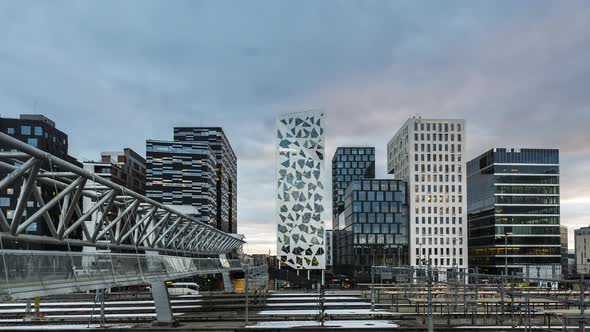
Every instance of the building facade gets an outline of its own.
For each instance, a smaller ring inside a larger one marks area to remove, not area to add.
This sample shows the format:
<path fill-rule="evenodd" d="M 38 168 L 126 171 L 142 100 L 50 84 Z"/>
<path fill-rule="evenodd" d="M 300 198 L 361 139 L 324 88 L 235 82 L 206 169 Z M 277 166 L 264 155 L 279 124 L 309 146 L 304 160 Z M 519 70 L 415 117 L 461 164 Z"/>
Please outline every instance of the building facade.
<path fill-rule="evenodd" d="M 344 210 L 344 198 L 345 192 L 349 185 L 353 180 L 365 178 L 375 178 L 375 147 L 338 147 L 336 150 L 332 159 L 332 228 L 334 231 L 333 237 L 334 243 L 338 242 L 338 222 L 339 216 Z M 338 258 L 338 254 L 334 254 L 334 259 Z M 336 249 L 338 245 L 334 245 L 333 248 Z"/>
<path fill-rule="evenodd" d="M 562 274 L 565 278 L 568 274 L 569 268 L 568 269 L 569 264 L 569 260 L 568 239 L 568 227 L 564 225 L 560 225 L 560 229 L 561 259 L 561 268 Z"/>
<path fill-rule="evenodd" d="M 216 157 L 208 143 L 151 140 L 147 140 L 146 145 L 146 196 L 163 204 L 176 206 L 184 212 L 188 209 L 194 208 L 198 213 L 192 215 L 198 220 L 213 226 L 217 227 L 217 193 L 216 170 L 217 164 Z"/>
<path fill-rule="evenodd" d="M 324 176 L 325 168 L 325 141 L 324 124 L 325 116 L 323 112 L 312 112 L 292 113 L 279 116 L 277 120 L 276 154 L 277 184 L 276 209 L 277 215 L 277 255 L 282 265 L 295 269 L 325 269 L 326 264 L 325 251 L 325 210 L 324 206 L 325 198 Z"/>
<path fill-rule="evenodd" d="M 412 118 L 408 120 L 389 142 L 387 148 L 388 172 L 397 178 L 407 182 L 409 197 L 409 262 L 413 267 L 428 264 L 441 270 L 452 271 L 457 268 L 460 272 L 467 268 L 467 244 L 466 169 L 464 154 L 466 141 L 465 136 L 465 121 L 453 119 L 430 119 Z"/>
<path fill-rule="evenodd" d="M 586 275 L 590 274 L 590 226 L 574 230 L 575 250 L 575 267 L 576 273 L 582 275 Z"/>
<path fill-rule="evenodd" d="M 120 178 L 123 183 L 122 185 L 131 190 L 140 194 L 145 195 L 146 169 L 146 160 L 140 155 L 130 148 L 126 148 L 121 151 L 110 151 L 101 153 L 101 163 L 108 163 L 117 166 L 115 170 L 116 174 L 112 174 L 113 178 Z"/>
<path fill-rule="evenodd" d="M 222 128 L 218 127 L 176 127 L 174 130 L 174 141 L 181 142 L 195 142 L 206 143 L 211 149 L 215 155 L 216 161 L 216 201 L 217 199 L 215 215 L 217 224 L 217 228 L 229 233 L 237 233 L 237 158 L 229 141 Z"/>
<path fill-rule="evenodd" d="M 523 276 L 534 277 L 559 278 L 561 274 L 560 207 L 559 200 L 559 151 L 555 149 L 493 148 L 468 163 L 468 194 L 470 267 L 478 268 L 482 273 L 505 274 Z"/>
<path fill-rule="evenodd" d="M 68 136 L 63 132 L 56 128 L 56 123 L 43 115 L 35 114 L 24 114 L 17 118 L 4 118 L 0 117 L 0 131 L 17 139 L 57 157 L 74 164 L 77 166 L 82 166 L 79 162 L 68 154 Z M 17 181 L 0 192 L 0 207 L 6 219 L 10 221 L 14 218 L 26 218 L 27 215 L 31 215 L 38 210 L 39 205 L 31 194 L 22 215 L 15 216 L 17 202 L 20 195 L 22 182 Z M 27 233 L 31 235 L 49 235 L 50 232 L 45 220 L 41 219 L 30 224 L 27 228 Z M 51 186 L 42 185 L 38 183 L 37 186 L 40 190 L 41 196 L 45 202 L 49 201 L 53 196 L 55 189 Z M 49 210 L 49 212 L 53 220 L 57 220 L 60 213 L 59 208 L 55 207 Z M 31 244 L 28 249 L 50 249 L 55 247 L 49 245 L 41 245 Z M 58 171 L 60 169 L 55 165 L 44 164 L 40 166 L 44 169 Z M 0 178 L 5 178 L 9 173 L 0 169 Z M 72 234 L 70 238 L 79 238 L 82 234 Z M 6 151 L 11 149 L 4 146 L 0 146 L 0 150 Z M 5 248 L 11 247 L 11 244 L 4 243 Z"/>
<path fill-rule="evenodd" d="M 358 280 L 370 280 L 371 265 L 407 265 L 408 259 L 409 230 L 407 190 L 406 182 L 392 179 L 358 179 L 351 182 L 345 193 L 345 210 L 340 214 L 338 229 L 342 235 L 338 244 L 338 273 L 344 273 Z"/>

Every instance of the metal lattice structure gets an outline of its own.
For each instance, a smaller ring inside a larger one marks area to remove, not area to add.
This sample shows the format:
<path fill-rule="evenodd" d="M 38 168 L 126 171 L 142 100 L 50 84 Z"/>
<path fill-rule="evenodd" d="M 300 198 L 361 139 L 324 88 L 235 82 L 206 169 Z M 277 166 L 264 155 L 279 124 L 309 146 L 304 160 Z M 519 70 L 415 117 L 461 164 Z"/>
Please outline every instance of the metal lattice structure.
<path fill-rule="evenodd" d="M 0 191 L 12 186 L 21 188 L 16 208 L 9 219 L 0 209 L 0 239 L 7 240 L 71 246 L 85 246 L 113 250 L 154 251 L 164 254 L 193 256 L 204 255 L 215 255 L 232 252 L 243 244 L 241 238 L 224 232 L 164 205 L 56 157 L 0 132 L 0 144 L 13 150 L 0 152 L 0 168 L 10 173 L 0 181 Z M 37 235 L 27 234 L 27 227 L 35 222 L 45 222 L 49 234 Z M 41 191 L 41 187 L 54 188 L 52 197 L 45 202 Z M 38 209 L 28 215 L 24 214 L 29 200 L 33 200 Z M 82 209 L 79 203 L 83 199 L 91 200 L 90 208 Z M 48 213 L 57 209 L 59 213 Z"/>

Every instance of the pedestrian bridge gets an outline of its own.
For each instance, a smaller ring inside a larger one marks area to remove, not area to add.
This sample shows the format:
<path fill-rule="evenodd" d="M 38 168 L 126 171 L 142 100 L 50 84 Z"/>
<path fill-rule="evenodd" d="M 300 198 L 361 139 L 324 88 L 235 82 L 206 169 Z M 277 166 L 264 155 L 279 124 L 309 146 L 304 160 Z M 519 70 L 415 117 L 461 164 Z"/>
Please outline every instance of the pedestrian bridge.
<path fill-rule="evenodd" d="M 213 274 L 239 270 L 243 270 L 240 260 L 234 259 L 212 258 L 201 258 L 159 255 L 126 254 L 102 252 L 89 253 L 15 250 L 2 250 L 0 254 L 0 300 L 11 300 L 92 290 L 133 285 L 150 284 L 159 281 L 164 281 L 184 278 L 204 274 Z"/>

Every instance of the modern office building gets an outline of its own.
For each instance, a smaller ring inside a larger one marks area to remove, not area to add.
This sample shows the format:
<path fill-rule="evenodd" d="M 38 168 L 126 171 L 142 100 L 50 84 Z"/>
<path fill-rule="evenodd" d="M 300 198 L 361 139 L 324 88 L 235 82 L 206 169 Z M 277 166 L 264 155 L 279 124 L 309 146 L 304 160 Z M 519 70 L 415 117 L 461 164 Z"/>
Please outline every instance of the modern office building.
<path fill-rule="evenodd" d="M 81 166 L 79 162 L 68 154 L 68 136 L 63 132 L 56 128 L 56 123 L 43 115 L 35 114 L 23 114 L 18 118 L 4 118 L 0 117 L 0 131 L 28 144 L 76 165 Z M 8 220 L 12 220 L 15 216 L 16 204 L 21 192 L 21 188 L 22 182 L 17 182 L 9 186 L 0 193 L 0 207 L 5 216 Z M 44 220 L 42 219 L 30 224 L 27 229 L 27 233 L 33 235 L 49 235 L 49 230 Z M 32 214 L 38 210 L 38 204 L 31 196 L 22 215 L 16 217 L 22 218 Z M 42 198 L 46 202 L 50 200 L 55 190 L 50 186 L 46 186 L 38 183 L 41 193 Z M 54 247 L 48 245 L 38 245 L 30 244 L 29 249 L 50 249 Z M 60 213 L 59 209 L 56 207 L 49 210 L 50 215 L 56 220 Z M 55 165 L 44 164 L 40 166 L 47 170 L 52 169 L 59 172 L 59 168 Z M 0 178 L 6 177 L 8 172 L 0 169 Z M 5 151 L 10 150 L 10 147 L 0 146 L 0 150 Z M 81 234 L 72 234 L 70 238 L 78 238 Z M 5 248 L 10 247 L 8 241 L 4 243 Z"/>
<path fill-rule="evenodd" d="M 277 120 L 276 154 L 277 170 L 276 178 L 277 182 L 276 210 L 277 214 L 277 255 L 282 265 L 295 269 L 325 269 L 326 262 L 325 253 L 325 210 L 324 205 L 325 199 L 324 174 L 325 151 L 324 112 L 312 112 L 292 113 L 279 116 Z"/>
<path fill-rule="evenodd" d="M 365 178 L 375 178 L 375 147 L 338 147 L 332 159 L 332 228 L 334 231 L 333 237 L 334 243 L 338 242 L 338 227 L 337 227 L 339 215 L 344 211 L 344 194 L 349 185 L 353 180 Z M 334 259 L 337 259 L 338 255 L 334 253 Z M 336 249 L 338 245 L 334 245 L 333 248 Z M 336 260 L 334 263 L 337 264 Z"/>
<path fill-rule="evenodd" d="M 226 232 L 233 233 L 237 233 L 237 158 L 233 150 L 229 141 L 222 128 L 218 127 L 176 127 L 174 130 L 174 141 L 181 142 L 194 142 L 207 143 L 215 155 L 216 159 L 216 208 L 216 227 Z"/>
<path fill-rule="evenodd" d="M 575 267 L 576 273 L 582 275 L 586 275 L 590 274 L 590 226 L 584 227 L 574 230 L 575 250 Z"/>
<path fill-rule="evenodd" d="M 432 119 L 410 118 L 405 123 L 389 142 L 387 148 L 388 172 L 397 178 L 407 182 L 409 196 L 409 263 L 415 267 L 428 264 L 439 269 L 449 271 L 456 269 L 463 272 L 467 267 L 467 224 L 465 160 L 464 156 L 465 146 L 465 121 L 453 119 Z"/>
<path fill-rule="evenodd" d="M 338 264 L 337 273 L 344 273 L 358 280 L 369 280 L 371 266 L 380 265 L 408 265 L 408 243 L 409 245 L 407 186 L 405 181 L 390 179 L 358 179 L 352 181 L 345 193 L 345 208 L 339 217 L 338 230 L 342 235 L 338 244 Z"/>
<path fill-rule="evenodd" d="M 494 148 L 482 154 L 468 163 L 468 185 L 467 189 L 469 221 L 469 251 L 470 268 L 478 268 L 480 272 L 494 274 L 506 274 L 529 277 L 556 278 L 561 277 L 560 203 L 559 198 L 559 149 Z"/>
<path fill-rule="evenodd" d="M 124 148 L 123 151 L 110 151 L 101 153 L 101 163 L 108 163 L 116 166 L 115 170 L 117 174 L 113 174 L 114 178 L 120 177 L 125 187 L 140 194 L 145 195 L 146 169 L 146 160 L 136 152 L 129 148 Z"/>
<path fill-rule="evenodd" d="M 173 205 L 184 213 L 189 209 L 194 208 L 198 213 L 193 215 L 196 219 L 216 227 L 218 223 L 216 217 L 217 213 L 216 172 L 217 163 L 215 154 L 209 145 L 201 142 L 148 140 L 146 144 L 146 196 L 166 205 Z"/>

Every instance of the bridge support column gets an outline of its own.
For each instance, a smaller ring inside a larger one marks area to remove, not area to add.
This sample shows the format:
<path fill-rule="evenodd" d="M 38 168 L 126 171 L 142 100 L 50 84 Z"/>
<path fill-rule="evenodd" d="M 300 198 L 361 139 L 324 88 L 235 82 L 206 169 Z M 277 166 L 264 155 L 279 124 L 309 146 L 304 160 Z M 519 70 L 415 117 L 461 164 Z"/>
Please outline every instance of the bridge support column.
<path fill-rule="evenodd" d="M 222 271 L 222 275 L 224 287 L 224 293 L 233 293 L 234 290 L 232 285 L 230 275 L 228 271 L 224 271 L 223 273 Z"/>
<path fill-rule="evenodd" d="M 156 321 L 152 324 L 160 326 L 175 326 L 179 324 L 175 321 L 173 315 L 168 290 L 166 284 L 162 281 L 151 282 L 151 290 L 156 312 Z"/>

